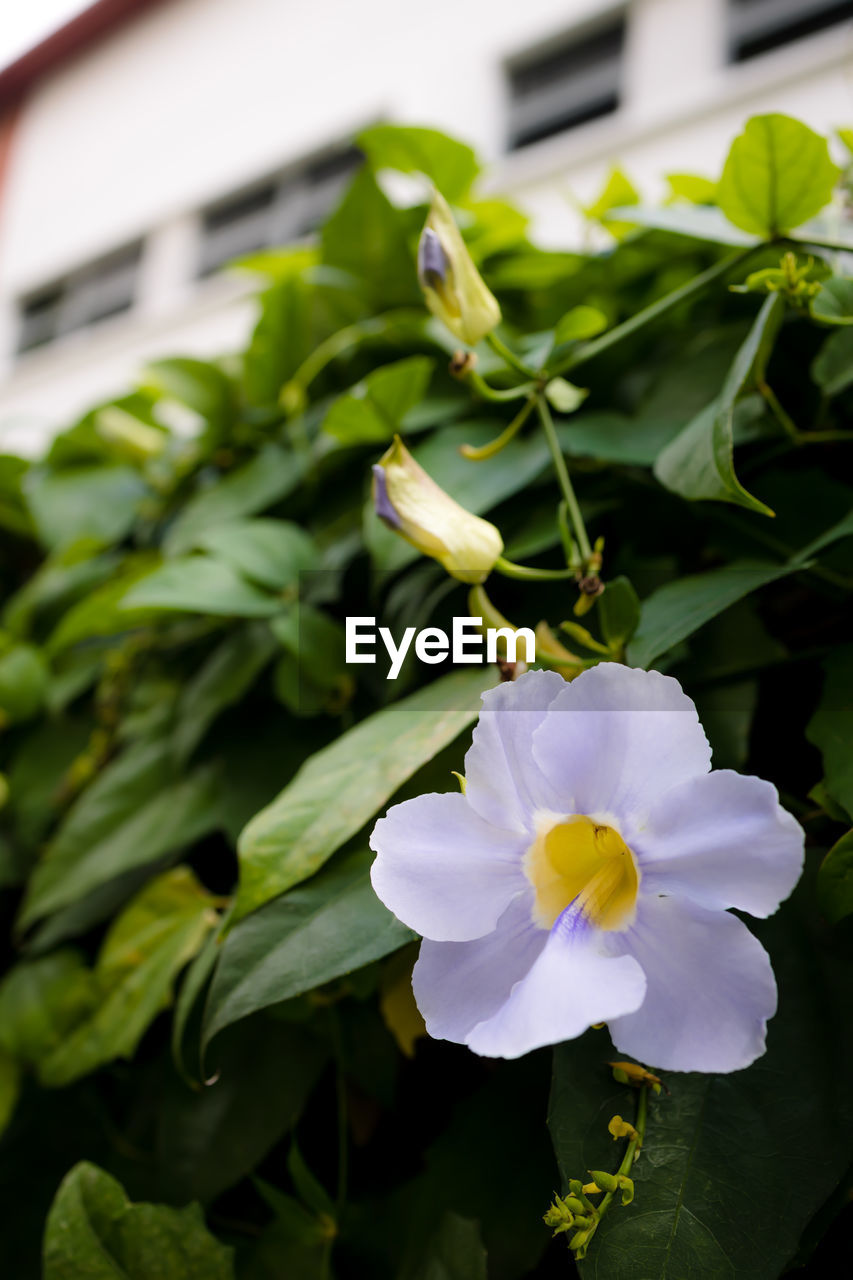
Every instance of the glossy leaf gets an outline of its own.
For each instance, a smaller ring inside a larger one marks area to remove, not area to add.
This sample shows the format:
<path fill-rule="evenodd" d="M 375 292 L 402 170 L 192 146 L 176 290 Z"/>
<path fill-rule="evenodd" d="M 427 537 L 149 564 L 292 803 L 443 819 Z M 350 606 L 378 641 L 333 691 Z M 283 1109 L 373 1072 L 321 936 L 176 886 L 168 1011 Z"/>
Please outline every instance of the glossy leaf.
<path fill-rule="evenodd" d="M 399 428 L 406 413 L 422 400 L 435 362 L 426 357 L 415 356 L 377 369 L 345 395 L 335 401 L 323 421 L 324 430 L 344 444 L 379 443 L 390 439 Z"/>
<path fill-rule="evenodd" d="M 152 881 L 116 918 L 106 936 L 93 971 L 96 1002 L 87 1014 L 39 1064 L 39 1079 L 47 1086 L 63 1086 L 116 1057 L 131 1057 L 150 1022 L 170 1002 L 173 979 L 198 950 L 218 918 L 212 908 L 212 900 L 187 868 L 178 868 Z"/>
<path fill-rule="evenodd" d="M 853 813 L 853 753 L 849 747 L 853 738 L 853 646 L 845 645 L 836 648 L 824 662 L 825 682 L 818 707 L 806 729 L 808 739 L 819 748 L 823 756 L 825 786 L 830 795 L 849 813 Z"/>
<path fill-rule="evenodd" d="M 313 874 L 344 842 L 359 831 L 405 780 L 468 727 L 478 714 L 480 693 L 496 679 L 492 670 L 480 667 L 452 674 L 367 718 L 310 758 L 280 795 L 248 824 L 240 839 L 240 885 L 235 908 L 236 920 Z"/>
<path fill-rule="evenodd" d="M 847 832 L 829 851 L 823 861 L 819 870 L 817 888 L 819 906 L 829 921 L 836 923 L 853 913 L 853 832 Z"/>
<path fill-rule="evenodd" d="M 374 894 L 369 877 L 372 854 L 360 850 L 330 865 L 320 875 L 267 903 L 234 926 L 225 938 L 209 994 L 205 1015 L 204 1041 L 207 1045 L 219 1031 L 254 1012 L 296 996 L 360 968 L 409 942 L 415 936 L 389 912 Z"/>
<path fill-rule="evenodd" d="M 200 768 L 184 778 L 175 779 L 169 741 L 141 741 L 114 760 L 76 801 L 33 874 L 21 912 L 20 926 L 25 929 L 42 916 L 81 898 L 86 892 L 133 868 L 151 863 L 193 841 L 217 824 L 215 776 L 209 768 Z"/>
<path fill-rule="evenodd" d="M 784 300 L 777 294 L 766 299 L 746 339 L 737 354 L 717 399 L 691 421 L 660 455 L 654 468 L 656 477 L 668 488 L 688 499 L 725 501 L 766 515 L 774 514 L 769 507 L 744 489 L 734 470 L 734 423 L 737 399 L 752 382 L 762 380 L 765 368 L 784 314 Z"/>
<path fill-rule="evenodd" d="M 44 1243 L 44 1280 L 148 1280 L 189 1280 L 189 1276 L 207 1280 L 234 1280 L 233 1253 L 208 1232 L 200 1208 L 194 1204 L 181 1209 L 146 1203 L 131 1204 L 119 1182 L 91 1163 L 81 1162 L 72 1169 L 60 1186 L 48 1215 Z"/>
<path fill-rule="evenodd" d="M 768 238 L 797 227 L 819 212 L 830 200 L 840 172 L 830 158 L 826 140 L 795 119 L 778 113 L 752 117 L 732 145 L 717 190 L 717 203 L 730 222 L 746 231 Z"/>
<path fill-rule="evenodd" d="M 833 972 L 833 962 L 800 916 L 801 903 L 794 902 L 760 927 L 760 936 L 770 950 L 779 987 L 779 1011 L 768 1025 L 768 1053 L 747 1069 L 726 1076 L 672 1073 L 663 1079 L 670 1092 L 651 1099 L 644 1150 L 632 1170 L 636 1196 L 628 1208 L 614 1204 L 597 1231 L 580 1272 L 597 1280 L 643 1280 L 647 1277 L 714 1276 L 724 1280 L 777 1280 L 794 1252 L 803 1229 L 831 1191 L 849 1161 L 846 1129 L 853 1119 L 845 1083 L 851 1054 L 849 1021 L 842 1015 L 849 970 Z M 592 1168 L 614 1169 L 615 1145 L 606 1128 L 611 1115 L 633 1116 L 635 1094 L 614 1082 L 606 1061 L 614 1056 L 606 1032 L 595 1031 L 556 1050 L 549 1124 L 564 1184 Z"/>
<path fill-rule="evenodd" d="M 764 586 L 797 570 L 799 565 L 779 565 L 768 562 L 741 560 L 717 569 L 680 578 L 661 587 L 642 602 L 639 625 L 628 647 L 628 660 L 632 666 L 648 667 L 662 654 L 691 635 L 711 619 L 739 600 Z"/>
<path fill-rule="evenodd" d="M 198 555 L 167 561 L 134 584 L 122 599 L 121 608 L 128 611 L 149 610 L 172 612 L 193 612 L 223 616 L 250 617 L 269 617 L 280 609 L 280 602 L 254 586 L 231 565 L 219 559 Z"/>

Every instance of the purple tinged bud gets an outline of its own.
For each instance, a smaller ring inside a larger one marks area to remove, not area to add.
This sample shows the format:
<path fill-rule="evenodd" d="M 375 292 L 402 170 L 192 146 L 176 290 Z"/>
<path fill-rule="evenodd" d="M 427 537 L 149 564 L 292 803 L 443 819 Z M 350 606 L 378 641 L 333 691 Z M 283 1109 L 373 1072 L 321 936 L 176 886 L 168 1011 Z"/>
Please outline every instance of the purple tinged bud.
<path fill-rule="evenodd" d="M 446 284 L 449 268 L 449 259 L 436 232 L 429 227 L 425 227 L 421 236 L 418 248 L 418 274 L 422 285 L 434 287 L 438 284 Z"/>
<path fill-rule="evenodd" d="M 372 468 L 373 480 L 374 480 L 373 493 L 374 508 L 377 515 L 395 531 L 400 529 L 402 523 L 388 496 L 385 470 L 381 464 L 374 464 Z"/>

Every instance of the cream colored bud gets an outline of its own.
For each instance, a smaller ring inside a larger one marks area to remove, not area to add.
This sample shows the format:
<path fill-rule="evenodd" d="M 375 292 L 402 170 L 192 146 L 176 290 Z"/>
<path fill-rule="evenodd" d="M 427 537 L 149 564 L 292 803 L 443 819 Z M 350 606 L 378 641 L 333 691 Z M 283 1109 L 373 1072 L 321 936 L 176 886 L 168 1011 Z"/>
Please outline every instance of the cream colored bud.
<path fill-rule="evenodd" d="M 436 190 L 418 248 L 418 275 L 428 308 L 462 342 L 473 346 L 494 329 L 501 319 L 500 305 L 485 284 L 476 268 L 444 198 Z"/>
<path fill-rule="evenodd" d="M 373 502 L 377 515 L 392 529 L 422 553 L 438 560 L 450 575 L 470 584 L 481 583 L 487 578 L 503 549 L 503 542 L 499 531 L 494 525 L 464 509 L 439 487 L 415 460 L 396 435 L 393 443 L 373 470 Z"/>

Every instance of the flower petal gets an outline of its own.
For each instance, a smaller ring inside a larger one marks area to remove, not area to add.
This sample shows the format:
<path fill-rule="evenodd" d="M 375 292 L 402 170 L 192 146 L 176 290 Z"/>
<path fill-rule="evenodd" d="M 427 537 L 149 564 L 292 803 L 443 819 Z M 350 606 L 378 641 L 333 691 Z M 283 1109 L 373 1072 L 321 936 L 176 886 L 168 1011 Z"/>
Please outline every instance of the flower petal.
<path fill-rule="evenodd" d="M 423 966 L 415 982 L 415 993 L 431 1034 L 465 1041 L 473 1051 L 484 1056 L 516 1058 L 532 1050 L 578 1036 L 592 1024 L 638 1008 L 645 995 L 645 978 L 639 965 L 628 954 L 616 957 L 602 953 L 595 930 L 577 927 L 577 920 L 565 914 L 548 934 L 522 923 L 520 898 L 490 937 L 457 947 L 446 958 L 436 954 L 439 948 L 429 948 L 423 956 Z M 471 1027 L 471 1018 L 478 1014 L 480 1019 Z"/>
<path fill-rule="evenodd" d="M 495 931 L 474 941 L 441 943 L 423 940 L 412 977 L 415 999 L 432 1037 L 462 1043 L 477 1024 L 495 1014 L 506 1001 L 514 985 L 526 975 L 548 941 L 548 933 L 533 925 L 529 893 L 514 900 L 502 916 Z"/>
<path fill-rule="evenodd" d="M 478 816 L 461 793 L 426 794 L 391 807 L 386 817 L 377 822 L 370 837 L 370 846 L 377 854 L 370 873 L 376 895 L 400 920 L 419 933 L 436 941 L 466 941 L 491 932 L 514 895 L 529 888 L 521 863 L 525 845 L 523 837 L 496 828 Z"/>
<path fill-rule="evenodd" d="M 533 738 L 533 756 L 559 796 L 558 810 L 568 813 L 609 814 L 619 819 L 621 834 L 628 844 L 656 798 L 684 780 L 709 772 L 711 754 L 693 702 L 684 694 L 678 682 L 657 672 L 632 669 L 613 663 L 602 663 L 578 676 L 557 695 Z"/>
<path fill-rule="evenodd" d="M 709 909 L 739 908 L 761 918 L 771 914 L 790 893 L 800 876 L 804 855 L 804 834 L 798 822 L 779 804 L 776 790 L 769 782 L 723 770 L 686 781 L 658 800 L 633 848 L 639 858 L 646 891 L 682 895 Z"/>
<path fill-rule="evenodd" d="M 775 1012 L 777 999 L 775 982 L 767 952 L 741 921 L 727 912 L 709 911 L 682 899 L 655 896 L 641 899 L 637 920 L 629 932 L 619 938 L 644 969 L 648 985 L 646 997 L 638 1011 L 608 1021 L 615 1048 L 649 1065 L 672 1071 L 729 1072 L 748 1066 L 765 1051 L 766 1022 Z"/>
<path fill-rule="evenodd" d="M 532 815 L 535 809 L 552 807 L 552 789 L 533 760 L 532 739 L 556 698 L 568 685 L 557 672 L 530 671 L 513 681 L 501 684 L 483 694 L 483 709 L 473 735 L 472 745 L 465 757 L 466 781 L 466 796 L 473 808 L 484 818 L 510 830 L 528 833 L 533 830 Z"/>

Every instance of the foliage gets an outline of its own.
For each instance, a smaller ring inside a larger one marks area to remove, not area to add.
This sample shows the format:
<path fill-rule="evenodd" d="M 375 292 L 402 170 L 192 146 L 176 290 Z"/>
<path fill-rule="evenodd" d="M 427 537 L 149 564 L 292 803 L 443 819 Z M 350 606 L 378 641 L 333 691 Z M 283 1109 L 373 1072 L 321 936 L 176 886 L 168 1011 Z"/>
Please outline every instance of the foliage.
<path fill-rule="evenodd" d="M 243 352 L 210 362 L 173 356 L 141 370 L 137 387 L 62 430 L 40 461 L 0 457 L 0 782 L 0 899 L 9 936 L 0 998 L 0 1181 L 8 1215 L 0 1250 L 4 1275 L 35 1276 L 42 1237 L 46 1280 L 75 1276 L 459 1278 L 583 1275 L 605 1280 L 694 1275 L 771 1280 L 795 1266 L 819 1276 L 849 1187 L 850 1059 L 844 1001 L 850 967 L 853 660 L 849 631 L 853 529 L 850 223 L 825 217 L 838 174 L 824 139 L 778 114 L 750 121 L 733 146 L 719 183 L 672 174 L 672 203 L 650 211 L 618 170 L 587 212 L 606 248 L 586 253 L 541 251 L 512 204 L 472 193 L 479 166 L 470 149 L 429 129 L 374 127 L 360 138 L 366 162 L 312 244 L 257 255 L 243 267 L 262 277 L 256 326 Z M 396 682 L 381 667 L 345 663 L 343 620 L 368 614 L 395 634 L 469 613 L 468 588 L 379 523 L 369 501 L 369 468 L 400 431 L 420 464 L 458 503 L 499 527 L 507 556 L 472 602 L 550 639 L 539 656 L 568 677 L 604 657 L 674 673 L 697 703 L 718 765 L 768 776 L 807 831 L 807 870 L 797 894 L 762 931 L 781 985 L 766 1058 L 733 1077 L 671 1075 L 650 1101 L 631 1205 L 614 1201 L 587 1249 L 550 1238 L 541 1216 L 578 1175 L 616 1169 L 608 1118 L 633 1115 L 649 1084 L 611 1073 L 606 1030 L 556 1048 L 547 1134 L 550 1051 L 496 1064 L 424 1037 L 410 991 L 413 937 L 372 894 L 367 839 L 374 818 L 399 798 L 456 787 L 481 690 L 500 677 L 485 667 L 433 671 L 408 657 Z M 382 184 L 386 170 L 427 174 L 453 203 L 467 246 L 504 313 L 497 335 L 449 372 L 455 342 L 423 306 L 414 262 L 427 205 L 395 205 Z M 192 430 L 168 430 L 178 405 Z"/>

